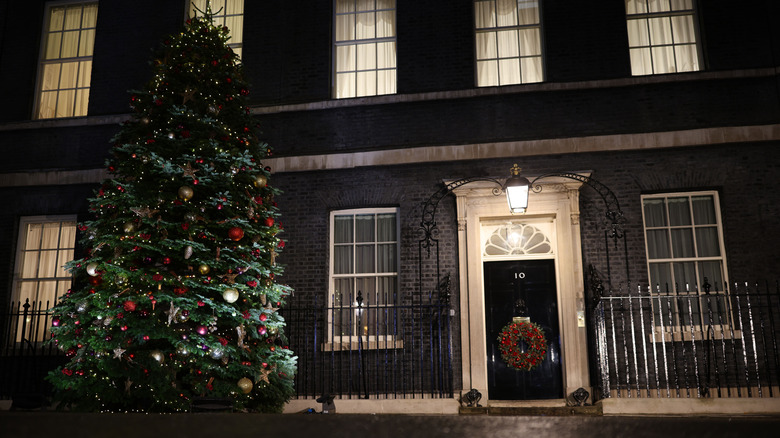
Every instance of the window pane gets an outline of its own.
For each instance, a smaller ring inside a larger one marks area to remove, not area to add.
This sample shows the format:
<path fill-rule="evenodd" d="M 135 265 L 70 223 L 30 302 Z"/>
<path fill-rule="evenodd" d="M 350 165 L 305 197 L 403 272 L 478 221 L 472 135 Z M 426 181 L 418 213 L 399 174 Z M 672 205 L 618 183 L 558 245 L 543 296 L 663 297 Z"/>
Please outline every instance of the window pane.
<path fill-rule="evenodd" d="M 38 277 L 45 278 L 50 278 L 55 276 L 55 272 L 57 268 L 57 251 L 41 251 L 40 256 L 40 261 L 38 273 Z"/>
<path fill-rule="evenodd" d="M 541 82 L 543 79 L 542 70 L 542 66 L 541 57 L 534 57 L 530 58 L 523 58 L 520 60 L 521 64 L 522 79 L 522 83 L 532 83 Z"/>
<path fill-rule="evenodd" d="M 351 15 L 337 15 L 335 18 L 335 37 L 336 41 L 349 41 L 355 39 L 355 34 L 354 15 L 350 14 Z"/>
<path fill-rule="evenodd" d="M 364 13 L 356 14 L 356 39 L 369 39 L 376 38 L 375 23 L 375 15 L 374 11 L 369 13 Z"/>
<path fill-rule="evenodd" d="M 497 57 L 497 49 L 495 37 L 495 33 L 489 32 L 481 32 L 476 34 L 476 55 L 478 60 Z"/>
<path fill-rule="evenodd" d="M 498 86 L 498 65 L 497 61 L 493 60 L 491 61 L 477 61 L 478 82 L 478 86 L 482 87 L 485 86 Z"/>
<path fill-rule="evenodd" d="M 229 28 L 230 32 L 230 37 L 229 42 L 234 43 L 243 41 L 243 15 L 236 16 L 226 17 L 225 22 L 225 26 Z"/>
<path fill-rule="evenodd" d="M 390 70 L 381 70 L 377 72 L 377 94 L 392 94 L 396 93 L 396 69 Z"/>
<path fill-rule="evenodd" d="M 377 37 L 380 38 L 391 37 L 395 36 L 395 11 L 382 11 L 377 13 Z"/>
<path fill-rule="evenodd" d="M 66 8 L 64 24 L 64 29 L 67 30 L 72 29 L 76 29 L 80 28 L 81 24 L 81 19 L 82 9 L 81 5 L 73 5 Z"/>
<path fill-rule="evenodd" d="M 397 244 L 393 243 L 391 244 L 385 244 L 377 245 L 377 272 L 385 273 L 390 272 L 397 272 L 396 255 Z"/>
<path fill-rule="evenodd" d="M 47 223 L 43 224 L 43 229 L 41 245 L 41 249 L 56 249 L 60 240 L 60 225 L 59 221 L 54 223 Z"/>
<path fill-rule="evenodd" d="M 361 44 L 357 46 L 357 70 L 372 70 L 376 69 L 376 44 Z"/>
<path fill-rule="evenodd" d="M 67 58 L 74 57 L 78 56 L 78 47 L 80 32 L 78 31 L 71 31 L 67 32 L 62 32 L 62 47 L 61 58 Z"/>
<path fill-rule="evenodd" d="M 65 9 L 64 7 L 55 7 L 50 9 L 50 20 L 49 31 L 61 31 L 63 28 Z"/>
<path fill-rule="evenodd" d="M 717 227 L 696 228 L 696 241 L 699 257 L 713 257 L 720 256 L 720 247 L 718 239 Z"/>
<path fill-rule="evenodd" d="M 58 32 L 49 34 L 46 41 L 46 47 L 44 57 L 44 59 L 55 59 L 60 57 L 60 49 L 61 43 L 62 33 Z"/>
<path fill-rule="evenodd" d="M 518 24 L 517 19 L 517 0 L 496 0 L 497 19 L 498 27 L 509 26 L 515 26 Z"/>
<path fill-rule="evenodd" d="M 372 273 L 376 272 L 375 265 L 375 245 L 371 244 L 372 245 L 357 245 L 355 258 L 356 262 L 356 273 Z"/>
<path fill-rule="evenodd" d="M 84 90 L 77 90 L 76 94 L 76 98 L 74 112 L 74 116 L 83 116 L 87 115 L 88 107 L 89 89 Z"/>
<path fill-rule="evenodd" d="M 393 42 L 381 43 L 377 44 L 377 68 L 382 69 L 391 68 L 395 68 L 396 56 L 396 44 L 393 40 Z"/>
<path fill-rule="evenodd" d="M 649 38 L 646 20 L 628 20 L 627 22 L 629 43 L 630 47 L 645 46 L 649 46 Z"/>
<path fill-rule="evenodd" d="M 340 73 L 336 75 L 336 87 L 337 91 L 336 98 L 356 97 L 356 73 Z"/>
<path fill-rule="evenodd" d="M 713 197 L 711 196 L 693 196 L 691 199 L 695 224 L 699 225 L 706 224 L 716 224 L 716 220 Z"/>
<path fill-rule="evenodd" d="M 682 229 L 672 229 L 671 231 L 673 254 L 674 258 L 695 257 L 695 254 L 693 242 L 693 234 L 691 228 L 684 228 Z"/>
<path fill-rule="evenodd" d="M 678 72 L 695 71 L 699 70 L 698 58 L 696 46 L 692 43 L 687 45 L 675 46 L 675 53 L 676 55 L 675 60 Z"/>
<path fill-rule="evenodd" d="M 704 285 L 705 278 L 711 287 L 711 291 L 723 291 L 725 286 L 723 282 L 723 272 L 722 265 L 720 261 L 699 262 L 700 278 L 700 283 Z"/>
<path fill-rule="evenodd" d="M 484 28 L 491 28 L 496 26 L 494 2 L 491 0 L 487 1 L 475 1 L 475 20 L 477 29 Z"/>
<path fill-rule="evenodd" d="M 645 227 L 658 227 L 666 225 L 666 211 L 664 201 L 663 199 L 655 198 L 651 198 L 643 200 Z"/>
<path fill-rule="evenodd" d="M 672 285 L 673 283 L 671 273 L 671 263 L 650 263 L 650 284 L 654 291 L 659 291 L 662 293 L 673 290 Z"/>
<path fill-rule="evenodd" d="M 72 249 L 67 250 L 60 250 L 57 257 L 57 264 L 55 274 L 56 277 L 66 277 L 70 274 L 64 269 L 64 264 L 74 259 L 74 254 Z"/>
<path fill-rule="evenodd" d="M 60 89 L 68 89 L 76 87 L 79 62 L 70 62 L 61 64 L 61 76 L 59 86 Z"/>
<path fill-rule="evenodd" d="M 56 111 L 57 91 L 51 92 L 42 92 L 40 101 L 39 106 L 38 114 L 38 118 L 52 118 L 56 116 Z"/>
<path fill-rule="evenodd" d="M 375 6 L 374 0 L 357 0 L 357 11 L 364 11 L 373 10 Z"/>
<path fill-rule="evenodd" d="M 37 277 L 38 269 L 38 262 L 39 252 L 35 251 L 28 251 L 23 254 L 23 258 L 21 264 L 21 270 L 20 275 L 22 279 L 28 279 Z"/>
<path fill-rule="evenodd" d="M 686 262 L 682 263 L 673 263 L 674 280 L 681 293 L 690 290 L 694 290 L 697 280 L 695 266 L 695 262 Z"/>
<path fill-rule="evenodd" d="M 94 28 L 81 32 L 81 38 L 79 43 L 79 47 L 78 56 L 80 57 L 93 55 L 93 51 L 95 32 Z"/>
<path fill-rule="evenodd" d="M 354 12 L 354 7 L 355 3 L 354 0 L 336 0 L 336 13 Z"/>
<path fill-rule="evenodd" d="M 646 0 L 626 0 L 626 10 L 627 14 L 645 13 L 647 11 L 646 6 Z"/>
<path fill-rule="evenodd" d="M 510 30 L 508 31 L 501 31 L 497 33 L 498 40 L 499 54 L 500 58 L 515 57 L 519 56 L 518 35 L 518 30 Z"/>
<path fill-rule="evenodd" d="M 43 231 L 43 224 L 28 224 L 26 231 L 25 250 L 34 250 L 40 248 L 40 243 Z"/>
<path fill-rule="evenodd" d="M 334 274 L 348 274 L 353 272 L 353 253 L 352 246 L 336 246 L 334 249 L 334 264 L 333 268 Z"/>
<path fill-rule="evenodd" d="M 684 16 L 676 16 L 671 18 L 673 35 L 675 43 L 695 43 L 695 39 L 693 19 L 692 15 L 686 15 Z"/>
<path fill-rule="evenodd" d="M 87 88 L 90 86 L 91 76 L 91 71 L 92 61 L 84 61 L 79 63 L 79 71 L 78 78 L 77 87 L 82 88 Z"/>
<path fill-rule="evenodd" d="M 336 71 L 339 72 L 350 71 L 354 71 L 356 67 L 356 45 L 347 45 L 345 46 L 337 46 L 337 57 Z"/>
<path fill-rule="evenodd" d="M 643 49 L 630 49 L 630 55 L 632 71 L 632 75 L 649 75 L 653 73 L 651 52 L 649 48 L 645 48 Z"/>
<path fill-rule="evenodd" d="M 521 83 L 520 67 L 518 59 L 504 59 L 499 61 L 499 81 L 500 85 L 516 84 Z"/>
<path fill-rule="evenodd" d="M 517 5 L 518 3 L 519 25 L 531 25 L 540 23 L 539 17 L 538 0 L 518 0 Z"/>
<path fill-rule="evenodd" d="M 647 230 L 647 237 L 648 257 L 651 259 L 657 259 L 670 258 L 671 254 L 669 248 L 667 230 Z"/>
<path fill-rule="evenodd" d="M 668 202 L 670 225 L 675 226 L 691 225 L 691 218 L 688 199 L 687 197 L 682 197 L 678 198 L 669 198 L 667 202 Z"/>
<path fill-rule="evenodd" d="M 336 216 L 334 219 L 334 243 L 349 243 L 353 242 L 353 219 L 351 215 L 349 216 Z"/>
<path fill-rule="evenodd" d="M 540 29 L 527 29 L 519 31 L 520 45 L 520 53 L 522 56 L 541 55 Z"/>
<path fill-rule="evenodd" d="M 356 87 L 356 96 L 371 96 L 377 94 L 376 84 L 377 78 L 376 71 L 370 71 L 368 72 L 358 72 L 356 78 L 357 82 Z"/>
<path fill-rule="evenodd" d="M 377 228 L 378 232 L 377 241 L 384 242 L 395 241 L 397 233 L 396 216 L 395 214 L 377 214 Z"/>
<path fill-rule="evenodd" d="M 56 90 L 59 86 L 59 80 L 61 65 L 59 64 L 48 64 L 43 66 L 42 90 Z"/>
<path fill-rule="evenodd" d="M 660 12 L 669 11 L 670 7 L 669 0 L 648 0 L 649 12 Z"/>
<path fill-rule="evenodd" d="M 70 91 L 65 91 L 58 93 L 58 97 L 56 113 L 57 117 L 73 117 L 73 112 L 75 97 L 75 90 Z"/>
<path fill-rule="evenodd" d="M 95 27 L 96 25 L 97 12 L 98 8 L 97 4 L 88 4 L 84 6 L 83 14 L 82 27 L 87 28 L 91 27 Z"/>

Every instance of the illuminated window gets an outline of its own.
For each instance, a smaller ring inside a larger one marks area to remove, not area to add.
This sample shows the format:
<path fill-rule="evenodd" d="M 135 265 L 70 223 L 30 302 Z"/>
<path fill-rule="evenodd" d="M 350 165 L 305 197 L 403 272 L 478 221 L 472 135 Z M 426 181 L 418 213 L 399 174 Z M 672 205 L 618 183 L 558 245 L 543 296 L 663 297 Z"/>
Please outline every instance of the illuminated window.
<path fill-rule="evenodd" d="M 242 52 L 244 0 L 209 0 L 211 8 L 213 14 L 212 21 L 215 25 L 224 26 L 230 30 L 230 38 L 227 45 L 241 58 Z M 195 16 L 202 15 L 202 11 L 206 11 L 206 6 L 207 0 L 191 0 L 189 10 L 190 16 Z"/>
<path fill-rule="evenodd" d="M 626 0 L 627 27 L 632 71 L 632 75 L 646 75 L 693 71 L 700 71 L 700 59 L 698 43 L 694 0 Z"/>
<path fill-rule="evenodd" d="M 46 310 L 54 306 L 58 298 L 65 294 L 71 286 L 71 276 L 62 266 L 73 259 L 76 236 L 76 217 L 67 217 L 24 217 L 20 222 L 20 229 L 12 293 L 12 309 L 16 310 L 28 302 L 37 312 L 35 321 L 25 321 L 19 320 L 16 332 L 17 342 L 21 341 L 21 324 L 28 324 L 24 330 L 26 340 L 34 338 L 38 341 L 42 340 L 47 333 L 44 315 Z"/>
<path fill-rule="evenodd" d="M 538 0 L 476 0 L 474 4 L 475 10 L 475 22 L 477 85 L 481 87 L 531 83 L 543 81 L 540 14 Z"/>
<path fill-rule="evenodd" d="M 726 263 L 717 191 L 642 195 L 643 216 L 649 277 L 652 291 L 659 297 L 655 307 L 656 325 L 673 326 L 693 324 L 700 328 L 702 320 L 707 325 L 709 309 L 717 307 L 718 314 L 723 314 L 727 304 L 723 297 L 727 282 Z M 710 300 L 703 289 L 704 282 L 711 284 L 712 296 L 719 298 Z M 726 321 L 713 321 L 714 324 L 722 324 Z"/>
<path fill-rule="evenodd" d="M 41 60 L 38 77 L 38 100 L 35 118 L 41 119 L 83 116 L 87 114 L 91 77 L 93 50 L 98 6 L 96 2 L 49 5 L 47 9 L 47 18 L 43 34 Z"/>
<path fill-rule="evenodd" d="M 386 336 L 394 333 L 396 328 L 393 322 L 394 312 L 386 311 L 389 306 L 395 306 L 398 291 L 399 233 L 398 210 L 393 208 L 336 211 L 331 213 L 331 285 L 330 304 L 333 310 L 329 315 L 333 328 L 334 341 L 352 339 L 356 336 Z"/>
<path fill-rule="evenodd" d="M 344 98 L 391 94 L 396 93 L 396 9 L 395 0 L 335 0 L 334 33 L 335 55 L 335 85 L 334 94 L 336 98 Z"/>

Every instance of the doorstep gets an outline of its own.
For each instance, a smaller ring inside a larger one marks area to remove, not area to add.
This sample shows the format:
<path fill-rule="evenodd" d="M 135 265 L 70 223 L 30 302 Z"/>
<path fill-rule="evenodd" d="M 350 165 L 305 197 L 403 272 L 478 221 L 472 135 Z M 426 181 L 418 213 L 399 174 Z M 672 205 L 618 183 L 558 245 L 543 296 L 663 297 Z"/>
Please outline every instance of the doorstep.
<path fill-rule="evenodd" d="M 601 404 L 596 405 L 578 406 L 512 406 L 460 407 L 459 412 L 460 415 L 479 415 L 502 416 L 603 416 Z"/>

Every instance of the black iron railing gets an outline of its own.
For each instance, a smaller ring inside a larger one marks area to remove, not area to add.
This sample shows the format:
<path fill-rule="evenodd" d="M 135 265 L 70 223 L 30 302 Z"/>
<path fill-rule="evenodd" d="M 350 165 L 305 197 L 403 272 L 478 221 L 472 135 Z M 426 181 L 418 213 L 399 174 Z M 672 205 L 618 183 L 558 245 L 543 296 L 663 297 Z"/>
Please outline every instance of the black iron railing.
<path fill-rule="evenodd" d="M 615 397 L 697 398 L 712 397 L 780 397 L 780 290 L 777 285 L 736 283 L 730 288 L 715 289 L 705 282 L 701 289 L 695 286 L 667 287 L 627 287 L 617 292 L 611 291 L 598 299 L 591 313 L 596 351 L 595 364 L 600 398 Z"/>
<path fill-rule="evenodd" d="M 419 398 L 453 398 L 453 373 L 450 305 L 445 302 L 398 304 L 378 304 L 359 292 L 356 296 L 346 295 L 341 299 L 331 298 L 328 302 L 316 297 L 309 303 L 293 302 L 281 311 L 286 321 L 290 347 L 298 357 L 298 372 L 296 376 L 296 398 L 310 398 L 328 395 L 344 398 L 370 399 Z"/>
<path fill-rule="evenodd" d="M 12 302 L 7 313 L 2 318 L 3 325 L 0 329 L 0 384 L 0 398 L 8 398 L 22 396 L 41 395 L 49 391 L 49 387 L 45 384 L 44 377 L 48 371 L 55 368 L 64 361 L 64 354 L 50 341 L 51 335 L 48 329 L 51 323 L 51 315 L 48 311 L 52 303 L 25 300 L 25 302 Z"/>

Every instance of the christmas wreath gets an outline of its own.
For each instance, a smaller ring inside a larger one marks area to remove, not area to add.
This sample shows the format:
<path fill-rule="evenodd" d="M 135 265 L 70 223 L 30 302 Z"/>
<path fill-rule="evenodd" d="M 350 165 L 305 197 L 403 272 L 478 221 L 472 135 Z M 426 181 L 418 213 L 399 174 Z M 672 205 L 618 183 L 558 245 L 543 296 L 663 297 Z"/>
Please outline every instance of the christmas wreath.
<path fill-rule="evenodd" d="M 524 370 L 529 371 L 537 367 L 543 361 L 546 354 L 547 346 L 543 330 L 536 324 L 529 322 L 511 322 L 503 328 L 498 338 L 499 346 L 502 358 L 509 366 L 519 370 Z M 520 351 L 518 347 L 518 341 L 522 339 L 527 344 L 527 348 L 525 352 Z"/>

